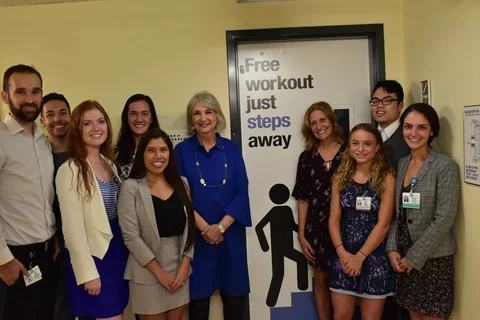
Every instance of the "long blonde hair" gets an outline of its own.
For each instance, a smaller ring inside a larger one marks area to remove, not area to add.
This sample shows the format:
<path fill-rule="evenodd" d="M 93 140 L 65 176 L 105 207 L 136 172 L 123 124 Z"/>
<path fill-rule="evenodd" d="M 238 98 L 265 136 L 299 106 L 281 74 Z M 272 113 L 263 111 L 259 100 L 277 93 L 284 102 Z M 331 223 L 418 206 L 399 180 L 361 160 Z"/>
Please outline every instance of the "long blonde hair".
<path fill-rule="evenodd" d="M 313 104 L 309 107 L 305 113 L 302 125 L 301 132 L 304 138 L 305 149 L 309 151 L 316 147 L 318 143 L 318 139 L 314 135 L 312 131 L 309 118 L 312 112 L 318 110 L 322 111 L 325 115 L 328 120 L 332 123 L 332 134 L 338 144 L 343 144 L 344 140 L 343 133 L 342 129 L 334 112 L 331 106 L 327 102 L 321 101 Z"/>
<path fill-rule="evenodd" d="M 359 130 L 365 131 L 374 135 L 377 144 L 379 148 L 372 160 L 370 186 L 375 189 L 379 196 L 381 196 L 385 188 L 384 184 L 388 175 L 396 173 L 389 162 L 380 133 L 374 125 L 366 123 L 362 123 L 357 125 L 351 130 L 349 138 L 349 143 L 345 151 L 340 165 L 335 176 L 339 184 L 340 190 L 346 186 L 351 180 L 356 170 L 356 162 L 352 157 L 350 153 L 350 141 L 353 133 Z"/>

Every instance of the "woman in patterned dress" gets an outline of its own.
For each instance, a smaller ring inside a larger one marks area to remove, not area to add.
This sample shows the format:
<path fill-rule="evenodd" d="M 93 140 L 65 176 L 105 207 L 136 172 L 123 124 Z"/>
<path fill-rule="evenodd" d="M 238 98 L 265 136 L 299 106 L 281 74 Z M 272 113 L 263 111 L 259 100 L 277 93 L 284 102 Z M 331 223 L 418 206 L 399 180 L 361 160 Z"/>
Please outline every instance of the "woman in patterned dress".
<path fill-rule="evenodd" d="M 451 158 L 436 151 L 431 146 L 434 139 L 438 136 L 440 128 L 439 118 L 434 108 L 427 104 L 417 103 L 407 108 L 400 118 L 400 122 L 404 138 L 411 150 L 411 155 L 405 157 L 400 160 L 398 168 L 397 193 L 397 214 L 388 237 L 387 248 L 390 261 L 397 274 L 395 299 L 399 305 L 408 310 L 412 320 L 444 319 L 451 314 L 454 302 L 454 261 L 453 254 L 457 251 L 457 247 L 453 231 L 453 226 L 458 209 L 460 197 L 460 179 L 457 163 Z M 418 194 L 420 202 L 413 201 Z"/>
<path fill-rule="evenodd" d="M 330 283 L 335 319 L 352 319 L 357 298 L 360 298 L 362 319 L 381 319 L 384 304 L 387 296 L 393 295 L 394 287 L 394 274 L 389 262 L 386 252 L 385 239 L 390 227 L 394 208 L 395 194 L 395 182 L 394 171 L 388 160 L 379 131 L 371 124 L 359 124 L 352 129 L 349 140 L 349 144 L 338 170 L 333 179 L 329 231 L 337 254 L 334 258 L 332 270 L 330 274 Z"/>
<path fill-rule="evenodd" d="M 119 171 L 120 178 L 123 180 L 129 178 L 130 173 L 135 157 L 136 150 L 141 136 L 150 129 L 158 129 L 160 128 L 154 104 L 152 100 L 149 96 L 141 94 L 133 94 L 126 102 L 121 115 L 121 126 L 116 147 L 116 160 Z"/>
<path fill-rule="evenodd" d="M 298 201 L 298 218 L 299 226 L 298 239 L 303 252 L 309 263 L 314 267 L 315 290 L 315 296 L 318 315 L 322 319 L 331 319 L 331 304 L 328 277 L 333 249 L 328 230 L 328 221 L 330 209 L 331 179 L 339 165 L 344 151 L 342 130 L 330 105 L 325 102 L 317 102 L 308 108 L 304 116 L 302 131 L 305 141 L 305 150 L 300 154 L 297 170 L 296 183 L 292 194 Z"/>

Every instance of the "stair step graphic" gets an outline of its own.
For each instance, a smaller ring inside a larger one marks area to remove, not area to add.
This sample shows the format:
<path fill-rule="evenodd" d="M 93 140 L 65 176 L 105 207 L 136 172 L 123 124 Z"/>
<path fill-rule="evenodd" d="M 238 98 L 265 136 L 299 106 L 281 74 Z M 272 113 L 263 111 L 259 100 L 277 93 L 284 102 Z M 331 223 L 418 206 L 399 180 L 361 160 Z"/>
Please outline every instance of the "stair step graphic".
<path fill-rule="evenodd" d="M 316 310 L 314 295 L 312 291 L 307 291 L 303 292 L 295 292 L 291 293 L 291 307 L 276 307 L 270 308 L 270 320 L 318 320 L 318 316 Z M 352 320 L 361 320 L 360 311 L 357 306 L 354 316 Z"/>

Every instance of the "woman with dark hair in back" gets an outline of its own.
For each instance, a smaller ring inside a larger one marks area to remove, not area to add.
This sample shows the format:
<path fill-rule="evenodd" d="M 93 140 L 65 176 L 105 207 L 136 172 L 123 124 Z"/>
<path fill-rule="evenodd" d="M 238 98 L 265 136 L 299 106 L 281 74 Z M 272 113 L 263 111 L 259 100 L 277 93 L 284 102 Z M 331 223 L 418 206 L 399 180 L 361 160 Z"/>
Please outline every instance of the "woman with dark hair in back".
<path fill-rule="evenodd" d="M 457 249 L 453 228 L 460 200 L 460 177 L 457 163 L 450 157 L 436 151 L 432 146 L 432 142 L 439 134 L 440 126 L 439 117 L 432 106 L 422 103 L 417 103 L 408 107 L 401 116 L 400 123 L 404 138 L 411 151 L 410 155 L 403 157 L 399 162 L 396 189 L 396 215 L 389 233 L 387 245 L 388 253 L 392 265 L 397 274 L 395 299 L 400 306 L 408 310 L 412 320 L 445 319 L 451 314 L 454 302 L 454 254 Z"/>
<path fill-rule="evenodd" d="M 125 274 L 125 278 L 129 280 L 130 286 L 132 308 L 141 320 L 180 320 L 189 301 L 189 277 L 191 273 L 190 262 L 193 258 L 193 246 L 195 234 L 195 216 L 186 179 L 180 176 L 173 146 L 167 134 L 159 129 L 153 129 L 146 132 L 140 140 L 137 153 L 129 179 L 123 182 L 119 195 L 118 212 L 124 240 L 130 252 Z"/>
<path fill-rule="evenodd" d="M 314 267 L 313 272 L 315 283 L 314 290 L 318 316 L 322 319 L 330 319 L 332 314 L 329 284 L 329 273 L 333 248 L 328 229 L 328 219 L 330 214 L 331 180 L 339 166 L 346 147 L 343 143 L 343 132 L 332 108 L 327 102 L 320 101 L 311 105 L 305 113 L 301 131 L 305 141 L 305 149 L 300 155 L 297 168 L 296 181 L 292 196 L 298 200 L 298 222 L 299 226 L 298 239 L 303 252 L 309 263 Z"/>
<path fill-rule="evenodd" d="M 152 100 L 149 96 L 142 94 L 133 94 L 126 102 L 121 115 L 121 127 L 118 135 L 116 147 L 116 162 L 119 169 L 119 174 L 122 180 L 124 180 L 128 178 L 133 164 L 137 147 L 141 136 L 150 129 L 156 128 L 160 128 L 154 104 Z"/>

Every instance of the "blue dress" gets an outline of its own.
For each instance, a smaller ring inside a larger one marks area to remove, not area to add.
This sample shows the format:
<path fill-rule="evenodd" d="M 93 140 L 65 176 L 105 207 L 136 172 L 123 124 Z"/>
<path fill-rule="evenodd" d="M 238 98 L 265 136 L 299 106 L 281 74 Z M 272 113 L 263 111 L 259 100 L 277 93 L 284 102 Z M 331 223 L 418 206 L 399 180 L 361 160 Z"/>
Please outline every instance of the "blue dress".
<path fill-rule="evenodd" d="M 341 233 L 341 237 L 345 250 L 352 254 L 356 254 L 364 244 L 378 221 L 378 215 L 380 207 L 380 198 L 374 189 L 370 187 L 368 182 L 364 184 L 359 184 L 352 180 L 340 192 L 340 199 L 342 207 Z M 337 292 L 364 298 L 381 299 L 393 295 L 395 286 L 394 273 L 389 262 L 386 251 L 385 240 L 364 260 L 362 267 L 360 276 L 356 277 L 351 277 L 345 274 L 341 268 L 339 259 L 336 254 L 333 261 L 333 266 L 330 275 L 330 290 Z M 356 197 L 371 197 L 371 209 L 369 212 L 356 210 Z"/>
<path fill-rule="evenodd" d="M 209 297 L 217 288 L 232 296 L 243 296 L 250 292 L 247 262 L 246 241 L 246 226 L 252 226 L 248 193 L 248 180 L 245 165 L 239 148 L 236 143 L 217 134 L 217 141 L 214 147 L 207 152 L 199 142 L 196 135 L 185 140 L 176 146 L 176 152 L 179 170 L 181 175 L 187 178 L 191 191 L 193 207 L 205 220 L 209 224 L 218 224 L 227 213 L 233 217 L 235 221 L 224 234 L 224 241 L 217 245 L 210 245 L 204 241 L 198 229 L 196 233 L 194 257 L 192 264 L 193 273 L 190 278 L 190 296 L 191 300 Z M 202 185 L 201 181 L 202 177 L 207 186 Z M 222 183 L 226 176 L 226 184 Z"/>
<path fill-rule="evenodd" d="M 93 258 L 101 280 L 101 290 L 98 296 L 89 295 L 84 289 L 84 285 L 77 285 L 73 269 L 70 260 L 70 256 L 67 249 L 67 286 L 69 302 L 72 313 L 76 317 L 83 316 L 95 318 L 107 318 L 122 314 L 128 303 L 129 297 L 128 281 L 123 279 L 128 255 L 128 251 L 124 244 L 117 215 L 117 201 L 116 197 L 119 187 L 119 181 L 115 177 L 113 182 L 107 183 L 97 179 L 102 195 L 113 236 L 109 244 L 109 247 L 103 259 Z"/>

